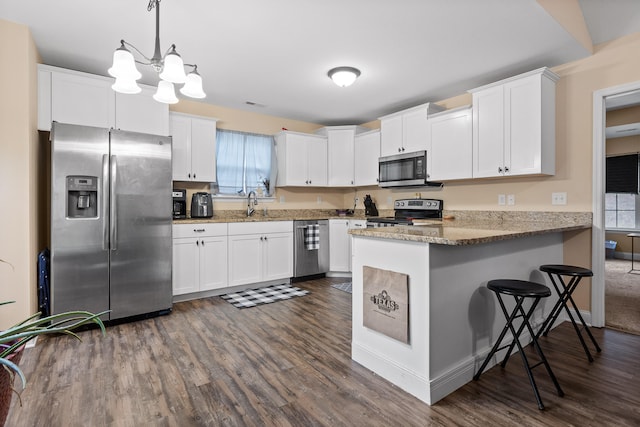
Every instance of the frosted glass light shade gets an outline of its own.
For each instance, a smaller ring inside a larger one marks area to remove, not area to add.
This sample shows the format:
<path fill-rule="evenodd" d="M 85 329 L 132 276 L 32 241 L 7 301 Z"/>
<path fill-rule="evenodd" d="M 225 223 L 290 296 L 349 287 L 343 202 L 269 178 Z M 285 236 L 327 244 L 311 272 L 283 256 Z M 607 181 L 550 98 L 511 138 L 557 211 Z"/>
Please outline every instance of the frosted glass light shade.
<path fill-rule="evenodd" d="M 142 89 L 139 87 L 134 79 L 120 78 L 116 78 L 115 83 L 111 86 L 114 91 L 125 94 L 135 94 L 140 93 Z"/>
<path fill-rule="evenodd" d="M 206 96 L 203 90 L 202 85 L 202 79 L 196 69 L 186 76 L 186 82 L 184 86 L 179 90 L 182 94 L 192 98 L 205 98 Z"/>
<path fill-rule="evenodd" d="M 169 104 L 174 104 L 179 101 L 175 94 L 174 86 L 171 82 L 160 80 L 158 85 L 157 92 L 152 96 L 156 101 Z"/>
<path fill-rule="evenodd" d="M 115 51 L 113 55 L 113 61 L 112 66 L 108 71 L 109 74 L 117 79 L 122 78 L 135 81 L 141 78 L 141 73 L 136 69 L 134 57 L 122 42 L 122 46 Z"/>
<path fill-rule="evenodd" d="M 162 73 L 158 76 L 163 80 L 173 83 L 186 83 L 186 76 L 184 70 L 184 64 L 182 59 L 178 53 L 173 48 L 166 56 L 164 59 L 164 67 Z"/>
<path fill-rule="evenodd" d="M 341 87 L 345 87 L 349 86 L 354 83 L 357 78 L 361 74 L 359 70 L 355 68 L 351 67 L 337 67 L 328 71 L 328 76 L 333 80 L 335 84 Z"/>

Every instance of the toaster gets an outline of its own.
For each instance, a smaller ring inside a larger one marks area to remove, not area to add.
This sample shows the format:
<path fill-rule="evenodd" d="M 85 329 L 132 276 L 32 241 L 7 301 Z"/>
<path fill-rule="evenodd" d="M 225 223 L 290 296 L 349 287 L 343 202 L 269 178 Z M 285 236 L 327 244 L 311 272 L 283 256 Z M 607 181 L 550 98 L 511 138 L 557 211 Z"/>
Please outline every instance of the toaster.
<path fill-rule="evenodd" d="M 212 198 L 210 193 L 202 192 L 197 192 L 192 195 L 191 206 L 191 218 L 209 218 L 213 216 Z"/>

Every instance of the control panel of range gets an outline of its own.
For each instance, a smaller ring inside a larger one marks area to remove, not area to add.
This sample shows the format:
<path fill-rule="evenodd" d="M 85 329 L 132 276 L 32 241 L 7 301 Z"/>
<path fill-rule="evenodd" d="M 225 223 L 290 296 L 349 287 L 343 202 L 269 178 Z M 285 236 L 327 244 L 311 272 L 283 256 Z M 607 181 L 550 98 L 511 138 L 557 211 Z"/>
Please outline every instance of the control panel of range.
<path fill-rule="evenodd" d="M 413 209 L 418 210 L 442 210 L 442 200 L 436 199 L 400 199 L 395 201 L 394 205 L 394 209 L 399 210 L 409 210 Z"/>

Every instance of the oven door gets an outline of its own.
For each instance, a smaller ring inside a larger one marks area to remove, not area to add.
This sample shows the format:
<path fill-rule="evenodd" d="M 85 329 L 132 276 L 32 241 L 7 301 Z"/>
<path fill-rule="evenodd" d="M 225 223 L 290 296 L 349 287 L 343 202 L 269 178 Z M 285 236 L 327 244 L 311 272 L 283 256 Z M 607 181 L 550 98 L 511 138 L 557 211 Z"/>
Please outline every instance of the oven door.
<path fill-rule="evenodd" d="M 393 187 L 426 185 L 427 175 L 426 169 L 427 161 L 427 155 L 426 151 L 417 151 L 419 152 L 405 153 L 391 156 L 379 157 L 379 187 Z"/>

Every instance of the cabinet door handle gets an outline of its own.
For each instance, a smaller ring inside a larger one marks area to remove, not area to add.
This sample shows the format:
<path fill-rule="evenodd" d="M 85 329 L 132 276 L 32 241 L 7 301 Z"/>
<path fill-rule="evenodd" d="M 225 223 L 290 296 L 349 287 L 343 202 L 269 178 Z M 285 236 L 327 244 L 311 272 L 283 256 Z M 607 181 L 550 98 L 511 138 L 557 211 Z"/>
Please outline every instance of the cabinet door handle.
<path fill-rule="evenodd" d="M 199 246 L 199 242 L 200 241 L 196 240 L 196 245 Z"/>
<path fill-rule="evenodd" d="M 192 231 L 197 232 L 203 232 L 206 230 L 203 228 L 201 229 L 195 229 Z"/>
<path fill-rule="evenodd" d="M 267 239 L 267 236 L 264 236 L 264 241 L 267 241 L 268 237 Z"/>
<path fill-rule="evenodd" d="M 502 167 L 498 167 L 498 173 L 502 174 L 503 170 L 502 171 Z"/>
<path fill-rule="evenodd" d="M 188 177 L 190 180 L 191 176 L 191 173 L 188 173 Z"/>
<path fill-rule="evenodd" d="M 193 177 L 195 179 L 196 179 L 196 175 L 194 172 Z"/>
<path fill-rule="evenodd" d="M 404 146 L 402 149 L 403 153 L 405 150 Z"/>
<path fill-rule="evenodd" d="M 398 151 L 399 152 L 403 151 L 402 150 L 399 146 Z"/>
<path fill-rule="evenodd" d="M 507 173 L 509 172 L 509 167 L 505 166 L 504 170 L 506 174 Z"/>
<path fill-rule="evenodd" d="M 206 245 L 205 244 L 204 240 L 202 240 L 201 243 L 202 246 Z"/>
<path fill-rule="evenodd" d="M 262 237 L 261 235 L 260 240 L 263 241 L 264 239 L 263 235 Z"/>

